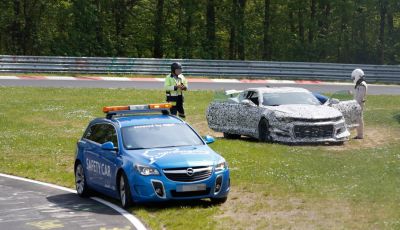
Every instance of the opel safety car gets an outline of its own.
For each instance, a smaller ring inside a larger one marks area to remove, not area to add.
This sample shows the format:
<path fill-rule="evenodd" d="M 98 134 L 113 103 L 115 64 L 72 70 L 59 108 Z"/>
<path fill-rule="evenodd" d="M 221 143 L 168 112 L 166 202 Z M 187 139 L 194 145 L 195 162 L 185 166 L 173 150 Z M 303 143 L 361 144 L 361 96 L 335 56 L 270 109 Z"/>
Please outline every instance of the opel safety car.
<path fill-rule="evenodd" d="M 145 202 L 210 198 L 213 203 L 221 203 L 226 201 L 230 188 L 230 179 L 228 165 L 224 158 L 212 150 L 207 144 L 214 142 L 214 138 L 207 136 L 203 138 L 188 124 L 179 118 L 168 114 L 171 103 L 159 104 L 104 107 L 106 118 L 97 118 L 90 122 L 83 135 L 77 144 L 75 166 L 75 179 L 77 194 L 81 196 L 88 196 L 93 190 L 121 200 L 121 204 L 125 208 L 136 202 Z"/>

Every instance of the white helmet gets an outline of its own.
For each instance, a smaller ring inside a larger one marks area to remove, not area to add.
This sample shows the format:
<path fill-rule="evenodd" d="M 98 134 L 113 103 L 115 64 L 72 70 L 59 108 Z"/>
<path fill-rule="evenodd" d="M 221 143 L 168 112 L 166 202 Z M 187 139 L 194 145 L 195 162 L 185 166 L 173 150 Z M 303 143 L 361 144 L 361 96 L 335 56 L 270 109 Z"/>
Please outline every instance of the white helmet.
<path fill-rule="evenodd" d="M 364 77 L 364 73 L 362 69 L 354 69 L 351 75 L 351 79 L 352 79 L 354 83 L 357 83 L 360 78 Z"/>

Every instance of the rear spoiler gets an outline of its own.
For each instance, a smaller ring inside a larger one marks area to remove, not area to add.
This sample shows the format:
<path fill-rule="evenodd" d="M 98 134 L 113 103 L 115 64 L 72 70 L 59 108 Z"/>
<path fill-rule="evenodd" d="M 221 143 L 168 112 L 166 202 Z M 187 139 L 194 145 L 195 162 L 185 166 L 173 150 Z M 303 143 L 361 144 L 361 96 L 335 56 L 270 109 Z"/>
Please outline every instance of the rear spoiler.
<path fill-rule="evenodd" d="M 227 90 L 225 91 L 225 95 L 228 95 L 226 96 L 230 95 L 231 97 L 235 94 L 238 94 L 244 91 L 242 90 L 236 90 L 232 89 L 234 90 Z"/>

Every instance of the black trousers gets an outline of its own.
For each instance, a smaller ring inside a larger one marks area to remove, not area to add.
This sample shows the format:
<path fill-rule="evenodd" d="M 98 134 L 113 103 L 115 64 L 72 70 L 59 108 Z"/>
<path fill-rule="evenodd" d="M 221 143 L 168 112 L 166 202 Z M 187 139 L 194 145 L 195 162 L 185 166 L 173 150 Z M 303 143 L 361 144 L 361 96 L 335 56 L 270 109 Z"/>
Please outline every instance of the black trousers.
<path fill-rule="evenodd" d="M 177 115 L 178 112 L 180 117 L 185 117 L 185 114 L 183 105 L 184 99 L 183 95 L 178 95 L 177 98 L 176 105 L 171 107 L 170 112 L 173 115 Z"/>

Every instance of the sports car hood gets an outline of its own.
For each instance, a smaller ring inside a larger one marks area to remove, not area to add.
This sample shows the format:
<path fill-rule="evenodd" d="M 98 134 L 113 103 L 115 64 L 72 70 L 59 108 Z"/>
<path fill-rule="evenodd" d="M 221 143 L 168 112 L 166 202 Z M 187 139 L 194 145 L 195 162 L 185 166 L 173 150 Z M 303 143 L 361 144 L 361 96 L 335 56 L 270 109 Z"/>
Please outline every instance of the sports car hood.
<path fill-rule="evenodd" d="M 268 108 L 275 112 L 274 113 L 276 117 L 296 118 L 307 119 L 324 119 L 335 118 L 341 116 L 342 116 L 341 112 L 334 108 L 328 107 L 329 106 L 317 105 L 299 105 L 295 104 L 297 105 L 288 105 L 272 106 L 268 106 Z"/>
<path fill-rule="evenodd" d="M 206 145 L 201 146 L 179 147 L 163 148 L 142 150 L 139 152 L 135 151 L 135 155 L 140 157 L 142 161 L 148 164 L 157 166 L 161 168 L 181 168 L 186 167 L 207 166 L 214 165 L 221 157 Z"/>

